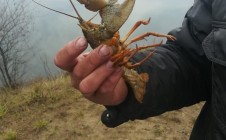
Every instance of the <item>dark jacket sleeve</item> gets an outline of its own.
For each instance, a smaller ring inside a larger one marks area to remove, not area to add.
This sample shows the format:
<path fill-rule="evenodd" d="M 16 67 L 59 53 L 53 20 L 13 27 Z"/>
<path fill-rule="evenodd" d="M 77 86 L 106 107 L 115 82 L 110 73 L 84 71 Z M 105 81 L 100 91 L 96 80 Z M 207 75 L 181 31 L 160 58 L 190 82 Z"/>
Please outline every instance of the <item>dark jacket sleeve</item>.
<path fill-rule="evenodd" d="M 212 30 L 208 36 L 207 36 L 203 42 L 203 46 L 206 54 L 208 58 L 209 59 L 214 62 L 221 65 L 226 66 L 226 38 L 225 40 L 226 34 L 226 1 L 224 0 L 213 0 L 212 3 L 212 18 L 213 16 L 212 25 Z"/>
<path fill-rule="evenodd" d="M 106 107 L 117 112 L 118 114 L 110 119 L 116 119 L 112 121 L 112 122 L 102 116 L 102 121 L 109 127 L 114 127 L 128 120 L 143 119 L 153 116 L 155 116 L 168 111 L 177 109 L 194 104 L 204 100 L 208 100 L 210 93 L 210 72 L 207 70 L 210 70 L 210 62 L 207 60 L 200 43 L 196 42 L 190 35 L 188 29 L 188 22 L 185 18 L 182 28 L 176 29 L 169 33 L 177 37 L 177 41 L 173 42 L 168 41 L 167 43 L 157 48 L 157 52 L 147 61 L 141 66 L 137 70 L 139 73 L 146 72 L 148 73 L 150 78 L 147 84 L 146 94 L 145 95 L 142 103 L 137 102 L 134 97 L 131 89 L 126 100 L 121 104 L 117 106 L 113 107 Z M 133 58 L 133 62 L 137 62 L 146 56 L 150 52 L 146 52 L 140 53 Z M 179 45 L 183 43 L 183 46 Z M 106 116 L 106 111 L 104 115 Z"/>
<path fill-rule="evenodd" d="M 165 112 L 177 109 L 197 103 L 204 100 L 209 100 L 210 96 L 211 89 L 210 82 L 210 63 L 206 57 L 205 53 L 202 47 L 202 42 L 197 40 L 191 33 L 190 21 L 185 17 L 182 27 L 172 30 L 169 34 L 173 35 L 178 39 L 174 42 L 168 41 L 163 45 L 157 48 L 156 54 L 152 57 L 136 70 L 140 73 L 147 72 L 150 78 L 147 84 L 146 94 L 145 95 L 142 103 L 138 103 L 135 99 L 132 93 L 131 89 L 126 100 L 121 104 L 117 106 L 111 107 L 107 107 L 111 112 L 111 110 L 115 112 L 112 117 L 109 117 L 109 113 L 105 112 L 102 116 L 103 123 L 110 127 L 114 127 L 126 121 L 130 120 L 141 119 L 145 119 L 149 117 L 155 116 Z M 142 53 L 137 54 L 133 59 L 134 62 L 137 62 L 146 56 L 149 52 L 147 51 Z"/>

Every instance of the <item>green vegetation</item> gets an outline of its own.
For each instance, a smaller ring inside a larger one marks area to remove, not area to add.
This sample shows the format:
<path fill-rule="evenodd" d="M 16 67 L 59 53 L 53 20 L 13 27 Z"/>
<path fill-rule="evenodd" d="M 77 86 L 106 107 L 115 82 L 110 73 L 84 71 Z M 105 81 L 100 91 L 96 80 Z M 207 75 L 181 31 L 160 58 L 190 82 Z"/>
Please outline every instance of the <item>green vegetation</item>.
<path fill-rule="evenodd" d="M 0 104 L 0 118 L 1 118 L 6 114 L 8 110 L 6 104 L 2 104 L 4 105 Z"/>
<path fill-rule="evenodd" d="M 68 139 L 85 140 L 89 139 L 96 140 L 102 140 L 109 139 L 113 140 L 124 139 L 129 139 L 133 140 L 142 139 L 163 139 L 170 140 L 174 138 L 181 139 L 188 139 L 195 119 L 198 114 L 202 104 L 196 105 L 190 108 L 186 108 L 179 111 L 168 112 L 160 116 L 148 119 L 144 121 L 131 121 L 113 129 L 106 128 L 100 121 L 100 116 L 105 108 L 101 105 L 97 105 L 85 99 L 81 94 L 81 93 L 71 87 L 70 82 L 70 78 L 66 75 L 61 75 L 53 79 L 40 79 L 32 82 L 25 86 L 14 89 L 6 89 L 1 91 L 0 96 L 0 140 L 64 140 Z"/>
<path fill-rule="evenodd" d="M 16 131 L 15 131 L 11 129 L 7 130 L 6 130 L 4 134 L 4 140 L 16 140 L 17 136 L 17 135 Z"/>
<path fill-rule="evenodd" d="M 36 122 L 35 123 L 34 125 L 37 130 L 41 130 L 46 128 L 49 122 L 45 120 L 40 120 Z"/>
<path fill-rule="evenodd" d="M 163 132 L 163 131 L 160 127 L 159 125 L 155 125 L 153 128 L 154 134 L 157 138 L 158 137 L 162 136 Z"/>

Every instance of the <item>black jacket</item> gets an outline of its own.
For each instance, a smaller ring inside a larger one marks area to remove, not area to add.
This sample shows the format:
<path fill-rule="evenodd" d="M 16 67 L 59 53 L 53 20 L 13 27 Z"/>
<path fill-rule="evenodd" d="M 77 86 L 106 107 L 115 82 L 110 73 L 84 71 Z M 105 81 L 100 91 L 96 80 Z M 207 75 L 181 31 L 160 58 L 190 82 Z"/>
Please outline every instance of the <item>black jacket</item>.
<path fill-rule="evenodd" d="M 127 98 L 121 105 L 110 107 L 102 115 L 102 121 L 109 127 L 114 127 L 129 120 L 142 119 L 158 115 L 167 111 L 173 110 L 192 105 L 201 101 L 206 101 L 204 106 L 194 126 L 190 139 L 193 140 L 226 140 L 226 58 L 226 0 L 195 0 L 194 5 L 190 8 L 185 17 L 183 22 L 182 27 L 173 30 L 169 33 L 177 38 L 175 42 L 168 41 L 163 45 L 157 48 L 156 54 L 136 70 L 140 72 L 148 72 L 150 79 L 148 83 L 145 96 L 142 104 L 138 103 L 132 94 L 128 94 Z M 145 52 L 137 54 L 133 60 L 135 62 L 140 60 L 146 56 L 149 52 Z"/>

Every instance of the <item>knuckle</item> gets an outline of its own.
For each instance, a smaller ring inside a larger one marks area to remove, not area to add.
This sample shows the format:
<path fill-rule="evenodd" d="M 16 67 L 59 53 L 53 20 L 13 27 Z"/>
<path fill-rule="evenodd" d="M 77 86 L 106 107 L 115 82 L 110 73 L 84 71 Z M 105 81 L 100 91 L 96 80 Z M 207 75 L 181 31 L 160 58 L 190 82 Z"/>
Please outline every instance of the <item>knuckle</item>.
<path fill-rule="evenodd" d="M 67 66 L 71 63 L 73 63 L 74 59 L 78 56 L 76 56 L 76 52 L 72 50 L 69 46 L 70 45 L 67 45 L 64 47 L 55 55 L 54 62 L 55 65 L 60 68 L 63 68 Z"/>
<path fill-rule="evenodd" d="M 76 53 L 74 52 L 76 52 L 73 48 L 72 43 L 68 43 L 70 44 L 66 46 L 64 50 L 66 52 L 64 52 L 66 56 L 70 56 L 69 57 L 75 56 Z"/>
<path fill-rule="evenodd" d="M 90 53 L 89 57 L 87 57 L 87 61 L 90 66 L 96 66 L 100 65 L 105 62 L 108 61 L 111 56 L 112 52 L 112 50 L 108 47 L 104 45 L 102 45 Z"/>
<path fill-rule="evenodd" d="M 64 45 L 63 49 L 65 54 L 66 55 L 70 57 L 76 57 L 87 48 L 87 43 L 85 39 L 83 38 L 78 38 L 75 40 L 73 40 Z"/>
<path fill-rule="evenodd" d="M 102 60 L 97 53 L 93 53 L 89 56 L 91 57 L 86 58 L 89 59 L 87 61 L 88 65 L 92 66 L 91 67 L 100 65 L 101 64 L 101 60 Z"/>
<path fill-rule="evenodd" d="M 82 80 L 84 78 L 83 73 L 83 71 L 79 69 L 75 69 L 72 74 L 72 77 L 75 79 Z"/>
<path fill-rule="evenodd" d="M 59 68 L 63 70 L 65 70 L 69 72 L 72 72 L 74 68 L 77 63 L 77 59 L 76 61 L 75 59 L 67 62 L 63 60 L 57 58 L 60 58 L 56 56 L 54 59 L 54 64 Z"/>

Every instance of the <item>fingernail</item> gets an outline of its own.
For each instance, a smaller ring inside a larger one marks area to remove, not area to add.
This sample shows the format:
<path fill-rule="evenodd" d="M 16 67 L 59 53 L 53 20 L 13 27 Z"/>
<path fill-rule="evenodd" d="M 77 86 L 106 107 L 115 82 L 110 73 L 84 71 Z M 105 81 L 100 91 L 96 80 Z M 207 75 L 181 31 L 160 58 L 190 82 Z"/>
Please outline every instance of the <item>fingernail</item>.
<path fill-rule="evenodd" d="M 110 50 L 109 47 L 108 47 L 105 45 L 104 45 L 100 48 L 99 53 L 101 56 L 108 56 L 110 54 Z"/>
<path fill-rule="evenodd" d="M 74 41 L 75 45 L 77 49 L 82 49 L 86 48 L 87 44 L 87 42 L 85 38 L 83 37 L 79 37 L 78 39 Z"/>

